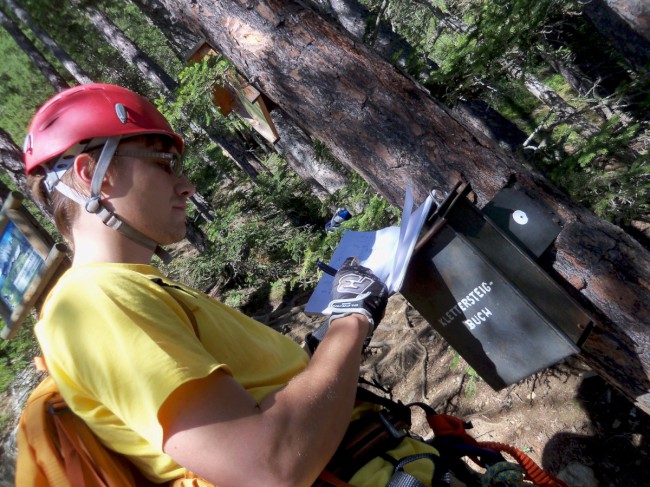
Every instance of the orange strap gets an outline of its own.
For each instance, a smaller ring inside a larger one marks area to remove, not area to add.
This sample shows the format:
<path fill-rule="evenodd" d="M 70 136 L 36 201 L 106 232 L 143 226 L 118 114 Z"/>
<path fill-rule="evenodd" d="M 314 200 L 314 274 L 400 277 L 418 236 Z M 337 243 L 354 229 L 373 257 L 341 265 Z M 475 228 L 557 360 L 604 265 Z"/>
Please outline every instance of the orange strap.
<path fill-rule="evenodd" d="M 53 420 L 60 442 L 60 452 L 64 459 L 67 475 L 73 487 L 81 487 L 85 485 L 97 485 L 97 487 L 107 487 L 106 484 L 96 472 L 91 460 L 88 457 L 86 452 L 79 443 L 79 439 L 74 430 L 74 425 L 69 413 L 64 412 L 53 416 Z"/>
<path fill-rule="evenodd" d="M 57 414 L 53 414 L 53 419 L 61 441 L 61 451 L 66 461 L 66 470 L 73 487 L 91 485 L 95 485 L 99 487 L 118 487 L 128 485 L 134 485 L 134 480 L 131 476 L 127 466 L 118 461 L 113 454 L 102 445 L 81 419 L 74 415 L 70 410 Z"/>
<path fill-rule="evenodd" d="M 505 452 L 512 456 L 518 462 L 525 472 L 526 479 L 532 481 L 536 486 L 545 487 L 569 487 L 565 482 L 555 477 L 541 468 L 521 450 L 506 444 L 495 442 L 478 442 L 466 432 L 466 425 L 461 419 L 445 414 L 427 414 L 427 420 L 433 431 L 436 436 L 443 435 L 452 435 L 462 440 L 463 442 L 496 451 L 501 452 Z M 477 458 L 470 457 L 478 465 L 483 467 Z"/>
<path fill-rule="evenodd" d="M 466 423 L 457 417 L 445 414 L 434 414 L 426 414 L 427 422 L 436 436 L 454 436 L 462 439 L 464 443 L 476 445 L 476 440 L 466 432 L 466 428 L 471 428 L 471 423 Z"/>
<path fill-rule="evenodd" d="M 32 392 L 26 404 L 20 420 L 20 426 L 18 432 L 18 449 L 24 451 L 24 455 L 19 453 L 16 468 L 16 485 L 28 485 L 36 481 L 38 485 L 50 485 L 54 487 L 72 487 L 67 477 L 64 465 L 61 457 L 55 454 L 57 447 L 54 443 L 50 433 L 52 428 L 46 403 L 58 395 L 58 391 L 51 377 L 46 377 Z M 38 456 L 32 454 L 35 445 L 48 445 L 38 449 Z"/>

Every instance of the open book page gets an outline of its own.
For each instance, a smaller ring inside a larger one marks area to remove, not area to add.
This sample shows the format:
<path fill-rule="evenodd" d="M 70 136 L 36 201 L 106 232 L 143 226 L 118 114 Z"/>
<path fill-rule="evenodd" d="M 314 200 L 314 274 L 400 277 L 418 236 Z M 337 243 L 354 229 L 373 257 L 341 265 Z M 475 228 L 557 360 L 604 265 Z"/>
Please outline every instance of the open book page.
<path fill-rule="evenodd" d="M 416 211 L 406 217 L 406 211 L 407 205 L 412 206 L 413 202 L 412 197 L 409 202 L 410 191 L 407 191 L 407 198 L 405 204 L 405 212 L 402 221 L 400 241 L 396 248 L 393 268 L 388 279 L 384 281 L 389 289 L 389 293 L 397 292 L 401 289 L 406 273 L 407 269 L 421 230 L 430 211 L 433 201 L 433 195 L 429 195 L 423 204 L 418 207 Z"/>
<path fill-rule="evenodd" d="M 366 232 L 346 231 L 340 243 L 335 250 L 329 265 L 337 270 L 348 257 L 356 256 L 362 265 L 369 268 L 381 279 L 385 282 L 390 295 L 399 290 L 403 282 L 407 267 L 421 229 L 432 205 L 433 199 L 431 195 L 416 211 L 412 212 L 413 200 L 410 188 L 407 189 L 401 227 L 389 227 L 373 232 Z M 325 313 L 330 300 L 330 294 L 333 277 L 324 273 L 305 307 L 305 314 L 321 314 Z"/>
<path fill-rule="evenodd" d="M 374 232 L 358 232 L 349 230 L 345 232 L 340 243 L 335 250 L 329 265 L 336 269 L 340 268 L 343 263 L 348 257 L 356 256 L 362 265 L 369 268 L 381 279 L 385 282 L 391 275 L 394 257 L 399 240 L 400 227 L 388 227 Z M 331 299 L 330 293 L 332 285 L 333 277 L 327 274 L 323 274 L 303 311 L 307 314 L 323 314 Z"/>

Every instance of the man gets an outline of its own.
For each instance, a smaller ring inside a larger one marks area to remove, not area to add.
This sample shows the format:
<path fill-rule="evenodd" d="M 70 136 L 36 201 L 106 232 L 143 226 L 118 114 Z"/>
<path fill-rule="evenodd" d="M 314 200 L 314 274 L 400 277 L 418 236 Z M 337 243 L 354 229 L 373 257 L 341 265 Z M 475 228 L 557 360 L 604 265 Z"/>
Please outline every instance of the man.
<path fill-rule="evenodd" d="M 38 110 L 30 126 L 24 147 L 26 166 L 33 192 L 52 206 L 58 228 L 74 249 L 73 265 L 46 299 L 36 333 L 50 372 L 66 401 L 108 447 L 127 456 L 149 479 L 159 482 L 180 478 L 188 471 L 221 487 L 244 485 L 277 486 L 301 486 L 313 483 L 337 449 L 353 416 L 361 414 L 368 406 L 355 407 L 355 395 L 363 345 L 383 316 L 387 298 L 386 287 L 368 270 L 349 260 L 335 277 L 333 312 L 327 332 L 310 360 L 297 343 L 194 290 L 165 279 L 150 263 L 154 252 L 162 254 L 160 246 L 175 242 L 184 237 L 186 201 L 195 190 L 182 171 L 183 142 L 151 103 L 126 88 L 103 84 L 77 86 L 57 95 Z M 380 458 L 351 480 L 356 485 L 386 485 L 394 466 Z M 408 439 L 399 444 L 396 459 L 431 447 Z M 430 461 L 413 467 L 421 478 L 432 478 Z"/>

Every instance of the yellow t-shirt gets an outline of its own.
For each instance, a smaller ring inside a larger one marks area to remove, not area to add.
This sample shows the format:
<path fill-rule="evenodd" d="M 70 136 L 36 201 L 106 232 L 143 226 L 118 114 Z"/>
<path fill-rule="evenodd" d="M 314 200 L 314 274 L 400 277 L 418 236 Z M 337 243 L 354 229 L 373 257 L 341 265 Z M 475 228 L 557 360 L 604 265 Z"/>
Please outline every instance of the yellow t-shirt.
<path fill-rule="evenodd" d="M 48 368 L 68 404 L 108 446 L 130 458 L 148 478 L 160 482 L 181 477 L 185 471 L 162 451 L 162 428 L 158 421 L 158 410 L 173 391 L 185 382 L 205 377 L 219 368 L 230 374 L 259 402 L 269 393 L 283 386 L 307 366 L 308 358 L 304 351 L 291 339 L 199 292 L 163 278 L 163 282 L 177 287 L 161 286 L 151 280 L 163 277 L 156 268 L 146 265 L 112 264 L 90 264 L 71 268 L 64 274 L 45 302 L 36 331 Z M 386 484 L 392 473 L 393 465 L 378 457 L 356 473 L 350 482 L 360 487 L 373 487 Z M 407 439 L 390 453 L 397 459 L 411 454 L 436 451 L 427 445 Z M 406 470 L 424 480 L 431 478 L 431 462 L 419 461 L 408 466 Z M 191 321 L 176 299 L 180 299 L 192 312 L 198 326 L 200 342 L 193 330 Z"/>
<path fill-rule="evenodd" d="M 146 265 L 93 264 L 74 267 L 65 273 L 46 300 L 36 332 L 49 370 L 69 405 L 107 445 L 116 451 L 126 455 L 151 479 L 172 479 L 183 475 L 184 470 L 162 451 L 162 429 L 158 421 L 158 411 L 170 394 L 181 385 L 191 380 L 205 377 L 218 368 L 230 373 L 258 402 L 268 393 L 284 385 L 307 366 L 308 356 L 295 342 L 270 328 L 192 289 L 167 281 L 181 289 L 160 286 L 150 279 L 162 277 L 157 269 Z M 188 316 L 170 293 L 183 301 L 195 316 L 201 341 L 197 339 Z"/>

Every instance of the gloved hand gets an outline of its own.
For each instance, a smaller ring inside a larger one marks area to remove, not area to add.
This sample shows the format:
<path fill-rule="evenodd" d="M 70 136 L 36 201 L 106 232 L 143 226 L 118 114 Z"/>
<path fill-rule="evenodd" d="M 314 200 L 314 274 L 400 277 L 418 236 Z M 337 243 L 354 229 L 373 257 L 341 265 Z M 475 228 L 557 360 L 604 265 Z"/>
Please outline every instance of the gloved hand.
<path fill-rule="evenodd" d="M 331 293 L 332 300 L 327 307 L 332 311 L 329 321 L 354 313 L 365 314 L 371 322 L 371 334 L 384 316 L 388 295 L 387 286 L 367 268 L 360 265 L 356 257 L 350 257 L 343 264 L 334 277 Z"/>
<path fill-rule="evenodd" d="M 388 297 L 388 291 L 384 283 L 367 268 L 360 265 L 356 258 L 352 257 L 346 260 L 334 277 L 331 293 L 332 298 L 327 309 L 332 312 L 328 321 L 306 337 L 308 347 L 313 352 L 325 335 L 332 321 L 354 313 L 366 315 L 370 323 L 370 327 L 366 342 L 368 344 L 373 333 L 384 315 Z"/>

